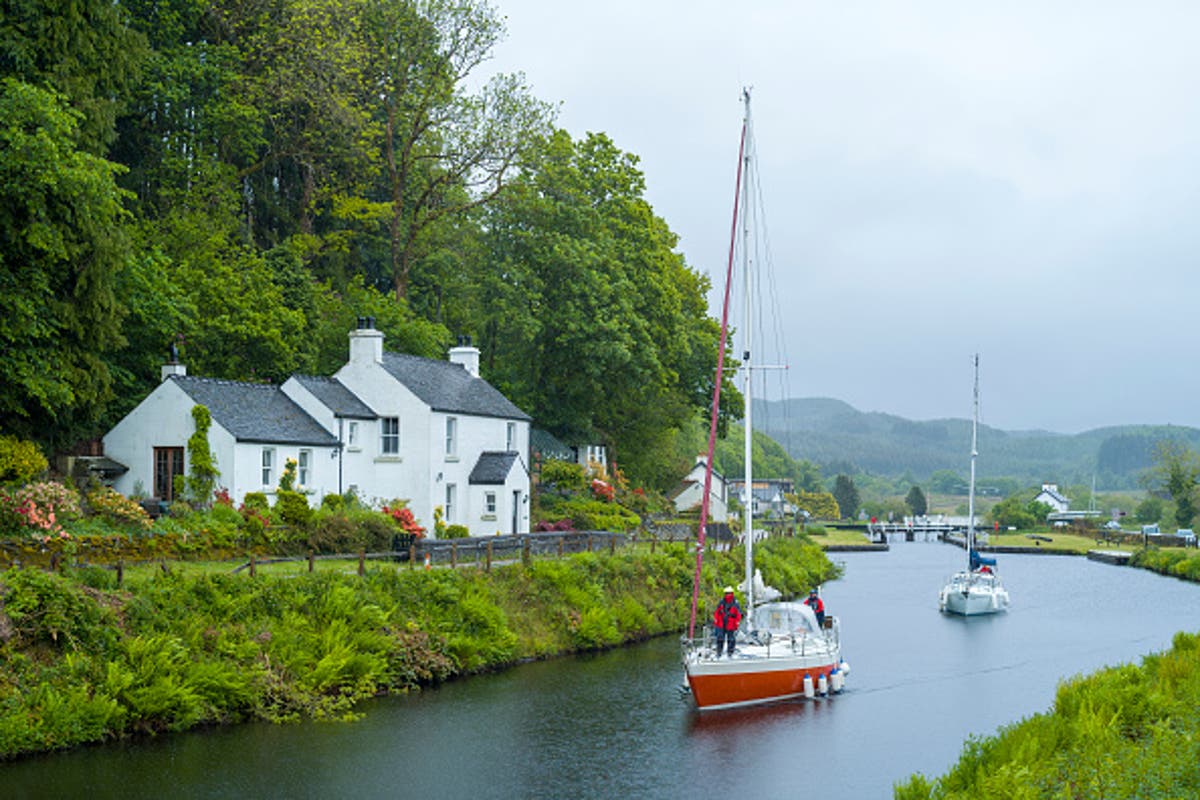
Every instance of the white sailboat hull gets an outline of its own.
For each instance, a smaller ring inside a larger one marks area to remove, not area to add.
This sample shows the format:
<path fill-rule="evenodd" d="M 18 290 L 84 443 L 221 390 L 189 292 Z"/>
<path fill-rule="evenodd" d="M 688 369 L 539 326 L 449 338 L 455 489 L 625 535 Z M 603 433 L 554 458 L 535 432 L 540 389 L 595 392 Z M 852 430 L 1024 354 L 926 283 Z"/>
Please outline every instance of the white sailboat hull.
<path fill-rule="evenodd" d="M 939 594 L 939 609 L 944 612 L 966 616 L 989 614 L 1007 611 L 1009 604 L 1009 596 L 996 575 L 976 572 L 958 572 L 948 581 Z"/>

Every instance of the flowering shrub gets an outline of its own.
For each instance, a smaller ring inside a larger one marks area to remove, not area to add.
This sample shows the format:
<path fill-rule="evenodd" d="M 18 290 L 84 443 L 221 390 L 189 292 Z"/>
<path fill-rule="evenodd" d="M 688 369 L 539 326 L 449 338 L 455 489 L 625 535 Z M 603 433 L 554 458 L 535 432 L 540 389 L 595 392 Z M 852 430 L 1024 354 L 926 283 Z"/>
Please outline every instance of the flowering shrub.
<path fill-rule="evenodd" d="M 48 468 L 48 462 L 34 443 L 7 436 L 0 436 L 0 483 L 25 483 Z"/>
<path fill-rule="evenodd" d="M 545 521 L 541 521 L 535 524 L 534 530 L 538 532 L 548 532 L 571 531 L 575 529 L 571 519 L 567 518 L 552 523 Z"/>
<path fill-rule="evenodd" d="M 0 528 L 9 533 L 28 533 L 34 536 L 45 537 L 56 535 L 66 539 L 70 537 L 61 527 L 61 521 L 78 519 L 80 515 L 79 494 L 74 490 L 56 482 L 39 482 L 24 486 L 12 492 L 0 493 Z"/>
<path fill-rule="evenodd" d="M 228 489 L 225 487 L 221 487 L 214 491 L 214 500 L 215 504 L 228 507 L 233 507 L 233 501 Z"/>
<path fill-rule="evenodd" d="M 425 529 L 418 524 L 411 510 L 400 504 L 384 505 L 381 510 L 383 514 L 389 517 L 406 532 L 419 539 L 425 537 Z"/>
<path fill-rule="evenodd" d="M 101 487 L 90 492 L 87 496 L 87 500 L 93 512 L 118 524 L 127 524 L 136 526 L 146 529 L 151 527 L 152 521 L 148 513 L 136 502 L 125 497 L 109 487 Z"/>
<path fill-rule="evenodd" d="M 297 474 L 297 460 L 293 458 L 287 458 L 285 462 L 285 466 L 280 478 L 278 488 L 280 492 L 287 491 L 294 491 Z"/>
<path fill-rule="evenodd" d="M 596 499 L 608 502 L 614 502 L 615 490 L 613 486 L 605 481 L 598 479 L 593 479 L 591 483 L 591 488 L 593 495 Z"/>

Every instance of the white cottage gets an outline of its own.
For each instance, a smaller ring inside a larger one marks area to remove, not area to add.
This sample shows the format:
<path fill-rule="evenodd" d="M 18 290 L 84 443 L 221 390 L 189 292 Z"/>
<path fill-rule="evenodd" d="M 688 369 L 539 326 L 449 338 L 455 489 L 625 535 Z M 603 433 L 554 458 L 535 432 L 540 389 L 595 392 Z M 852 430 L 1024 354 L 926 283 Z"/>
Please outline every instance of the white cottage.
<path fill-rule="evenodd" d="M 1043 503 L 1051 507 L 1053 513 L 1059 513 L 1068 511 L 1069 507 L 1069 499 L 1060 493 L 1056 484 L 1044 483 L 1038 495 L 1034 497 L 1034 502 L 1038 502 Z"/>
<path fill-rule="evenodd" d="M 296 375 L 276 386 L 188 377 L 180 364 L 164 366 L 163 383 L 104 437 L 105 454 L 130 468 L 113 485 L 126 495 L 138 488 L 162 500 L 172 500 L 174 476 L 186 472 L 186 442 L 195 429 L 190 410 L 197 405 L 207 406 L 213 419 L 209 440 L 220 474 L 219 482 L 238 503 L 251 490 L 273 496 L 287 458 L 298 461 L 297 485 L 317 502 L 326 494 L 352 492 L 375 505 L 404 498 L 420 523 L 432 531 L 435 507 L 441 507 L 446 524 L 465 525 L 472 535 L 529 531 L 529 417 L 478 375 L 479 351 L 465 339 L 450 351 L 449 363 L 384 351 L 382 335 L 368 318 L 350 336 L 350 361 L 331 378 Z"/>
<path fill-rule="evenodd" d="M 699 454 L 692 469 L 669 498 L 678 512 L 685 512 L 693 508 L 700 508 L 704 494 L 704 477 L 706 469 L 706 457 Z M 726 522 L 728 518 L 727 487 L 724 477 L 714 469 L 709 492 L 709 519 L 714 522 Z"/>

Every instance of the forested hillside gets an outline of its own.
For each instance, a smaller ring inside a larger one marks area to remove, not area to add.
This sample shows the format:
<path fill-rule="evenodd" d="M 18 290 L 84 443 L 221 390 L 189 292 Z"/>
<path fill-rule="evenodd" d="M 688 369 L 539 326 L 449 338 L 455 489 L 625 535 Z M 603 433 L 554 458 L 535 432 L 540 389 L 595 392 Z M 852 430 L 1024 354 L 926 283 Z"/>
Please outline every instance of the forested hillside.
<path fill-rule="evenodd" d="M 808 398 L 763 403 L 755 408 L 756 425 L 780 442 L 792 457 L 816 462 L 825 474 L 865 472 L 894 478 L 907 474 L 917 480 L 926 480 L 937 471 L 950 471 L 966 477 L 969 461 L 971 422 L 967 419 L 913 421 L 880 412 L 860 412 L 842 401 L 824 398 Z M 1194 447 L 1200 444 L 1200 430 L 1175 426 L 1128 426 L 1103 428 L 1072 435 L 1038 431 L 1006 431 L 980 425 L 978 470 L 981 482 L 1000 477 L 1017 479 L 1029 485 L 1047 481 L 1063 484 L 1090 484 L 1094 475 L 1099 489 L 1136 488 L 1140 474 L 1153 465 L 1155 444 L 1160 441 L 1175 441 Z"/>
<path fill-rule="evenodd" d="M 663 487 L 679 475 L 694 455 L 678 449 L 675 434 L 704 411 L 710 393 L 719 327 L 706 313 L 707 279 L 685 263 L 669 225 L 647 204 L 638 159 L 601 133 L 575 139 L 555 127 L 554 104 L 533 96 L 519 75 L 488 75 L 484 66 L 505 29 L 498 11 L 480 0 L 275 0 L 264 5 L 181 0 L 0 0 L 0 349 L 0 433 L 38 440 L 49 452 L 101 433 L 150 391 L 172 343 L 192 375 L 276 382 L 295 372 L 328 374 L 343 363 L 355 317 L 373 315 L 390 349 L 441 359 L 457 335 L 471 335 L 482 350 L 483 375 L 553 433 L 569 441 L 604 442 L 632 480 Z"/>

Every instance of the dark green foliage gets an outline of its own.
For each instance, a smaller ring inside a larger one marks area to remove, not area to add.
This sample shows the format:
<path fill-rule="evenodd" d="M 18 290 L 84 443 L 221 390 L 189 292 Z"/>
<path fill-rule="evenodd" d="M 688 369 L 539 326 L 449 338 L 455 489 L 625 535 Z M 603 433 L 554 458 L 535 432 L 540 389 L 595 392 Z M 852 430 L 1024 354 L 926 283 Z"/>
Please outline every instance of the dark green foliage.
<path fill-rule="evenodd" d="M 920 516 L 925 514 L 927 510 L 927 500 L 925 495 L 919 487 L 914 485 L 910 489 L 905 499 L 905 503 L 912 515 L 916 516 Z"/>
<path fill-rule="evenodd" d="M 859 492 L 852 478 L 843 474 L 838 474 L 835 479 L 831 492 L 836 500 L 843 519 L 853 519 L 859 509 L 860 503 Z"/>
<path fill-rule="evenodd" d="M 192 416 L 194 423 L 194 433 L 188 438 L 187 446 L 189 457 L 189 473 L 186 479 L 187 495 L 194 507 L 205 508 L 211 504 L 219 473 L 208 439 L 208 433 L 212 425 L 211 415 L 207 407 L 197 404 L 192 409 Z"/>
<path fill-rule="evenodd" d="M 335 511 L 324 507 L 313 514 L 308 524 L 307 547 L 317 553 L 341 554 L 357 552 L 361 550 L 368 552 L 382 552 L 390 550 L 392 541 L 397 531 L 396 525 L 382 514 L 366 509 L 349 509 L 345 511 Z"/>

